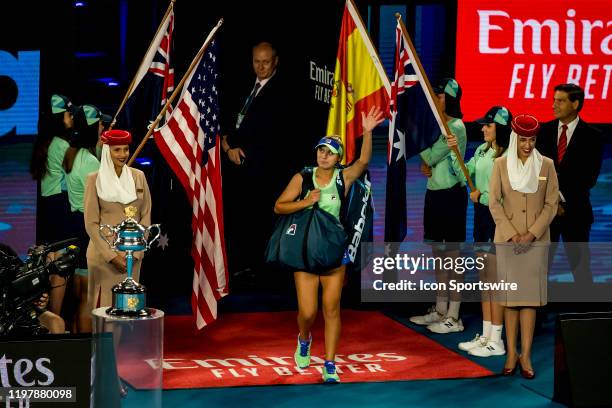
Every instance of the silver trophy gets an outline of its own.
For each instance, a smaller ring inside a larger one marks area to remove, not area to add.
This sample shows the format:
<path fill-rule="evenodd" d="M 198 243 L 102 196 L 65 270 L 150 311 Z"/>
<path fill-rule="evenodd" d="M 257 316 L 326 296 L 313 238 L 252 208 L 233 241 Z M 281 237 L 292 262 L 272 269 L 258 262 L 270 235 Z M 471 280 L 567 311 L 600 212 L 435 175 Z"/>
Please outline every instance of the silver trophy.
<path fill-rule="evenodd" d="M 113 287 L 112 307 L 106 310 L 108 314 L 118 316 L 150 316 L 150 311 L 146 306 L 146 288 L 132 278 L 132 271 L 135 251 L 145 251 L 149 249 L 152 243 L 158 239 L 161 233 L 160 224 L 153 224 L 146 228 L 133 219 L 137 212 L 137 207 L 129 206 L 123 209 L 127 218 L 118 225 L 114 226 L 104 224 L 100 226 L 100 234 L 113 250 L 126 251 L 127 277 L 123 281 Z M 157 231 L 151 240 L 153 234 L 152 229 Z M 112 243 L 106 237 L 112 237 Z"/>

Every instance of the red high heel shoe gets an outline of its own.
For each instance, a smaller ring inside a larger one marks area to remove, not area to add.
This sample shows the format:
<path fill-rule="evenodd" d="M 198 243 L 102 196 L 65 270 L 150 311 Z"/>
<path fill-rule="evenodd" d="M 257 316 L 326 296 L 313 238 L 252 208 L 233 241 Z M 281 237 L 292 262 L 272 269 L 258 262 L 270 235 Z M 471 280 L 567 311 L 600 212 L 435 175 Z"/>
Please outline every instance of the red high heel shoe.
<path fill-rule="evenodd" d="M 515 364 L 513 368 L 508 368 L 504 367 L 502 373 L 503 376 L 512 376 L 515 374 L 517 366 L 519 362 L 518 356 L 515 363 Z"/>
<path fill-rule="evenodd" d="M 535 371 L 532 369 L 523 369 L 523 368 L 520 362 L 520 356 L 519 359 L 517 361 L 517 365 L 519 366 L 520 372 L 523 378 L 530 380 L 534 379 L 535 377 Z"/>

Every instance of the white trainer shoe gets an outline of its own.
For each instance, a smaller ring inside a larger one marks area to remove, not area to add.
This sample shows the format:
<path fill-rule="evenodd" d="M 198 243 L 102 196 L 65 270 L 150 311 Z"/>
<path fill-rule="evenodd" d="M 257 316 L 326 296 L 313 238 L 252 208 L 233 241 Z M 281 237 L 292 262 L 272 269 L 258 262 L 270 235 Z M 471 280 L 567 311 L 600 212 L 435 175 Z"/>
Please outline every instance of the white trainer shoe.
<path fill-rule="evenodd" d="M 430 307 L 425 315 L 419 316 L 413 316 L 409 318 L 410 322 L 420 325 L 428 325 L 439 322 L 445 317 L 436 310 L 435 305 Z"/>
<path fill-rule="evenodd" d="M 469 350 L 468 354 L 480 357 L 500 356 L 506 354 L 505 348 L 503 342 L 498 342 L 488 341 L 483 345 Z"/>
<path fill-rule="evenodd" d="M 427 329 L 435 333 L 442 334 L 454 332 L 460 332 L 464 330 L 464 327 L 462 323 L 461 319 L 456 319 L 449 316 L 438 322 L 427 325 Z"/>
<path fill-rule="evenodd" d="M 458 343 L 458 348 L 463 351 L 469 352 L 472 349 L 481 346 L 486 345 L 487 341 L 487 338 L 477 333 L 473 339 L 469 341 L 463 342 Z"/>

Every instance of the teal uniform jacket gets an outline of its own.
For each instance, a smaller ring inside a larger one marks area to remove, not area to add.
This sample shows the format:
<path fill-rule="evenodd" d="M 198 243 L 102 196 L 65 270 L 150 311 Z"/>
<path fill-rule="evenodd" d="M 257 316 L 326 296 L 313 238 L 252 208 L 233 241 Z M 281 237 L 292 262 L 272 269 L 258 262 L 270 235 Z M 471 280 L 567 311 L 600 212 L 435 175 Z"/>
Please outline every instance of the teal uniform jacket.
<path fill-rule="evenodd" d="M 467 162 L 465 164 L 470 176 L 474 181 L 475 188 L 481 192 L 479 202 L 487 207 L 489 203 L 489 183 L 491 176 L 496 154 L 496 150 L 492 147 L 487 150 L 487 143 L 482 143 L 476 150 L 473 157 Z M 455 171 L 465 183 L 466 179 L 462 171 L 455 153 L 451 151 L 452 161 L 453 167 Z M 506 154 L 505 151 L 502 156 Z"/>
<path fill-rule="evenodd" d="M 448 189 L 460 182 L 463 187 L 465 184 L 465 178 L 460 175 L 461 171 L 457 172 L 453 165 L 453 159 L 451 155 L 451 151 L 448 146 L 444 135 L 440 135 L 437 141 L 429 148 L 420 153 L 421 158 L 425 161 L 426 164 L 432 167 L 432 176 L 428 178 L 427 187 L 428 190 L 439 190 Z M 465 154 L 467 141 L 466 130 L 463 123 L 460 119 L 452 118 L 447 122 L 451 133 L 455 135 L 457 139 L 459 150 L 463 158 Z"/>
<path fill-rule="evenodd" d="M 62 166 L 66 150 L 68 149 L 69 143 L 65 140 L 59 137 L 54 137 L 49 145 L 47 159 L 47 171 L 41 182 L 41 196 L 46 197 L 61 193 L 62 191 L 66 191 L 67 188 L 65 180 L 65 175 Z"/>
<path fill-rule="evenodd" d="M 66 175 L 66 181 L 68 189 L 68 196 L 72 212 L 79 211 L 83 213 L 84 211 L 84 198 L 86 182 L 88 174 L 98 171 L 100 166 L 100 163 L 97 158 L 86 149 L 80 149 L 75 158 L 71 172 Z"/>

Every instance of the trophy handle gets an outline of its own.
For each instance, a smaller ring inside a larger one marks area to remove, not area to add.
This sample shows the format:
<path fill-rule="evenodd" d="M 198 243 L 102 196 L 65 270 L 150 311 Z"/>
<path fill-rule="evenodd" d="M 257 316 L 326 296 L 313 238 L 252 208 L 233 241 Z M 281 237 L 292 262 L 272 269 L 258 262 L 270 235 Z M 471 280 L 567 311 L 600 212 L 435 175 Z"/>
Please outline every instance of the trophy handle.
<path fill-rule="evenodd" d="M 107 238 L 106 237 L 112 235 L 110 234 L 106 234 L 102 233 L 106 230 L 107 230 L 112 233 L 113 237 L 116 233 L 116 232 L 115 228 L 109 225 L 105 224 L 101 225 L 100 224 L 99 231 L 100 235 L 108 244 L 111 248 L 114 248 L 114 243 L 109 242 Z"/>
<path fill-rule="evenodd" d="M 150 249 L 151 245 L 160 237 L 161 233 L 160 224 L 153 224 L 145 229 L 150 234 L 152 234 L 151 230 L 154 229 L 157 231 L 157 234 L 151 239 L 147 241 L 147 245 L 146 250 Z"/>

